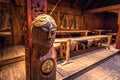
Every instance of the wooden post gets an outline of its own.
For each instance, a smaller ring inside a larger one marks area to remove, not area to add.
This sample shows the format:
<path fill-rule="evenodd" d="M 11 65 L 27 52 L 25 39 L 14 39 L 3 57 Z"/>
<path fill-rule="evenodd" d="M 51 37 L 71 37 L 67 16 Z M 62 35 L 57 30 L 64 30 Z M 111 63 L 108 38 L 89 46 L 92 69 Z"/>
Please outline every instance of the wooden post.
<path fill-rule="evenodd" d="M 58 31 L 60 28 L 60 12 L 58 7 L 57 17 L 57 21 Z"/>
<path fill-rule="evenodd" d="M 120 10 L 118 13 L 118 31 L 116 41 L 116 48 L 119 49 L 120 49 Z"/>
<path fill-rule="evenodd" d="M 25 56 L 26 70 L 26 80 L 31 80 L 31 75 L 30 71 L 31 73 L 30 66 L 30 57 L 32 46 L 31 33 L 30 32 L 32 19 L 31 14 L 31 0 L 27 0 L 26 3 L 26 7 L 27 7 L 25 11 L 26 11 L 27 15 L 26 17 L 27 19 L 27 23 L 26 21 L 27 25 L 25 29 L 25 36 L 24 34 L 25 38 Z"/>
<path fill-rule="evenodd" d="M 32 35 L 32 44 L 33 42 L 31 57 L 31 80 L 56 80 L 56 52 L 53 46 L 54 41 L 55 39 L 56 31 L 56 27 L 57 27 L 55 22 L 53 18 L 51 16 L 44 14 L 42 14 L 38 16 L 33 20 L 32 25 L 31 31 Z"/>
<path fill-rule="evenodd" d="M 26 27 L 24 28 L 25 34 L 24 33 L 25 39 L 25 55 L 26 59 L 25 57 L 26 69 L 26 80 L 39 80 L 32 77 L 34 76 L 31 76 L 35 73 L 32 73 L 31 68 L 31 60 L 32 56 L 31 58 L 32 48 L 32 38 L 31 37 L 32 35 L 30 31 L 31 31 L 31 28 L 32 24 L 31 26 L 32 20 L 32 19 L 40 14 L 45 13 L 47 13 L 47 0 L 25 0 L 25 11 L 24 9 L 25 13 L 25 15 L 26 23 L 25 21 Z M 45 80 L 51 80 L 49 78 Z M 38 75 L 40 75 L 39 72 Z M 44 79 L 45 78 L 41 79 L 44 80 Z"/>

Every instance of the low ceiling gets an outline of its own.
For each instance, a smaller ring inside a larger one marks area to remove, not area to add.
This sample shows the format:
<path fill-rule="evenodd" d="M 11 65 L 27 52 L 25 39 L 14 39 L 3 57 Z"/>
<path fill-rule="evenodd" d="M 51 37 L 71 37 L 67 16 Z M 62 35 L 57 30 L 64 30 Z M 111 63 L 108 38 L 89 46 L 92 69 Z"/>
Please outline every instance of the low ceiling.
<path fill-rule="evenodd" d="M 82 10 L 88 10 L 97 8 L 109 6 L 113 5 L 120 4 L 120 0 L 66 0 L 67 1 L 70 3 L 72 8 L 78 8 Z M 55 4 L 55 2 L 56 4 L 58 0 L 47 0 L 50 1 Z M 61 0 L 61 2 L 64 1 L 65 1 L 65 0 Z"/>

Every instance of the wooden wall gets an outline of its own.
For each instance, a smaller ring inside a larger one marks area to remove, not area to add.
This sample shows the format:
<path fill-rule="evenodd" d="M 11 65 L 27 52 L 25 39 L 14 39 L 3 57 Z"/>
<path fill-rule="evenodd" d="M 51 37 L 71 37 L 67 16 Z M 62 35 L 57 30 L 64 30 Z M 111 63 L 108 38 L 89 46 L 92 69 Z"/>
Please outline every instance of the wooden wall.
<path fill-rule="evenodd" d="M 81 11 L 80 10 L 71 8 L 71 4 L 68 2 L 63 1 L 59 3 L 59 4 L 54 11 L 51 16 L 53 16 L 55 19 L 58 26 L 58 30 L 70 30 L 74 28 L 77 29 L 77 27 L 73 25 L 81 26 L 82 25 L 75 22 L 80 22 L 81 15 L 80 17 L 81 13 Z M 49 0 L 48 3 L 48 14 L 50 14 L 55 5 L 56 4 L 49 3 Z"/>
<path fill-rule="evenodd" d="M 65 0 L 64 0 L 60 2 L 53 12 L 52 15 L 55 19 L 57 23 L 58 27 L 57 29 L 60 30 L 82 30 L 87 29 L 91 30 L 98 29 L 110 29 L 114 31 L 112 32 L 117 32 L 118 29 L 117 24 L 117 15 L 115 14 L 101 14 L 103 15 L 99 14 L 88 14 L 84 13 L 84 15 L 80 9 L 75 7 L 74 9 L 72 6 L 73 4 Z M 24 32 L 23 31 L 25 19 L 24 21 L 24 0 L 0 0 L 0 3 L 3 4 L 12 6 L 10 8 L 11 19 L 9 20 L 11 20 L 11 24 L 13 36 L 13 41 L 14 45 L 22 44 L 24 40 L 23 39 Z M 53 0 L 48 0 L 47 9 L 48 9 L 47 14 L 51 14 L 50 13 L 54 7 L 57 2 Z"/>
<path fill-rule="evenodd" d="M 0 4 L 6 5 L 10 6 L 7 8 L 11 11 L 9 12 L 10 14 L 10 24 L 12 35 L 12 39 L 13 45 L 15 45 L 22 44 L 24 40 L 23 41 L 24 37 L 23 39 L 23 34 L 24 20 L 24 0 L 0 0 Z"/>
<path fill-rule="evenodd" d="M 104 20 L 103 16 L 96 14 L 82 14 L 82 11 L 78 8 L 73 8 L 72 5 L 74 4 L 65 1 L 61 1 L 52 14 L 52 15 L 55 19 L 57 23 L 58 27 L 58 30 L 82 30 L 87 29 L 91 30 L 96 29 L 103 29 L 105 24 L 104 25 Z M 54 7 L 57 2 L 51 1 L 48 0 L 48 15 Z"/>
<path fill-rule="evenodd" d="M 12 20 L 13 28 L 13 35 L 14 45 L 17 45 L 23 43 L 23 38 L 24 40 L 23 35 L 25 34 L 23 34 L 24 20 L 24 0 L 15 0 L 14 4 L 13 2 L 12 5 L 12 18 L 13 22 Z"/>
<path fill-rule="evenodd" d="M 84 27 L 87 29 L 91 30 L 100 29 L 104 29 L 105 22 L 103 16 L 98 14 L 85 14 L 84 17 Z"/>
<path fill-rule="evenodd" d="M 105 29 L 109 29 L 113 31 L 111 32 L 117 32 L 118 30 L 118 17 L 116 13 L 107 13 L 104 15 L 105 23 L 106 21 L 105 28 Z"/>

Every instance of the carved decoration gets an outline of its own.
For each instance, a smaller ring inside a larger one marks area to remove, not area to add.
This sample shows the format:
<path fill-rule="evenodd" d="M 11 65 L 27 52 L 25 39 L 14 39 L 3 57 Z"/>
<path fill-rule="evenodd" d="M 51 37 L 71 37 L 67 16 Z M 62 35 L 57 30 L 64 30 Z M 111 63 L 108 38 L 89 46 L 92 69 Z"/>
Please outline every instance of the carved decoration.
<path fill-rule="evenodd" d="M 55 21 L 51 16 L 44 14 L 42 14 L 40 15 L 35 18 L 34 19 L 32 23 L 32 29 L 31 27 L 32 37 L 32 42 L 33 44 L 31 56 L 31 74 L 32 80 L 55 80 L 56 78 L 56 64 L 55 66 L 56 60 L 56 52 L 53 46 L 54 40 L 55 40 L 56 32 L 56 28 L 57 26 Z"/>
<path fill-rule="evenodd" d="M 46 6 L 47 8 L 47 0 L 24 0 L 25 5 L 24 3 L 25 8 L 24 11 L 25 11 L 24 18 L 25 18 L 24 25 L 25 25 L 24 30 L 25 46 L 25 49 L 26 53 L 25 51 L 26 55 L 26 80 L 36 80 L 32 78 L 32 75 L 34 74 L 31 73 L 32 69 L 31 71 L 31 67 L 30 63 L 31 65 L 31 60 L 32 46 L 32 40 L 31 36 L 32 36 L 30 32 L 31 28 L 31 24 L 33 19 L 40 14 L 45 13 L 46 13 L 47 9 Z"/>
<path fill-rule="evenodd" d="M 53 60 L 49 59 L 48 59 L 43 62 L 41 70 L 43 74 L 47 76 L 48 75 L 51 73 L 55 65 L 54 64 Z"/>
<path fill-rule="evenodd" d="M 46 0 L 31 0 L 31 7 L 32 15 L 32 19 L 36 17 L 36 16 L 45 12 L 44 7 L 44 1 Z"/>

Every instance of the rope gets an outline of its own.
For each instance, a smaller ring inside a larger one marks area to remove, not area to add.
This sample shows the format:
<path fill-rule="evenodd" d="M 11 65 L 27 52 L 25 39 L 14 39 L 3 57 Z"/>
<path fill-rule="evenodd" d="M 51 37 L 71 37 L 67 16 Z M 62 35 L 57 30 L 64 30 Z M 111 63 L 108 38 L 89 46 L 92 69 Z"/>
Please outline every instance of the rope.
<path fill-rule="evenodd" d="M 59 0 L 50 13 L 50 15 L 51 15 L 57 6 L 60 2 L 62 0 Z"/>

